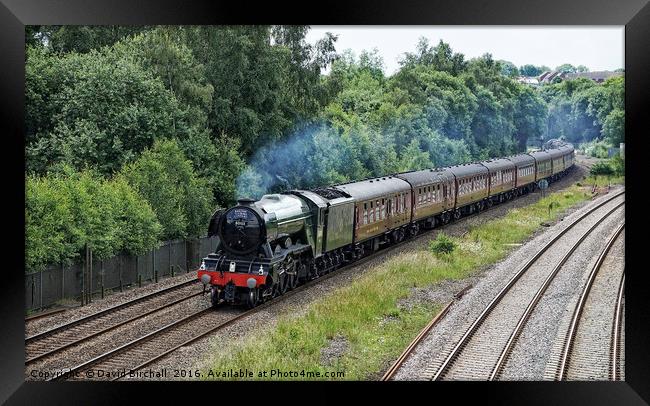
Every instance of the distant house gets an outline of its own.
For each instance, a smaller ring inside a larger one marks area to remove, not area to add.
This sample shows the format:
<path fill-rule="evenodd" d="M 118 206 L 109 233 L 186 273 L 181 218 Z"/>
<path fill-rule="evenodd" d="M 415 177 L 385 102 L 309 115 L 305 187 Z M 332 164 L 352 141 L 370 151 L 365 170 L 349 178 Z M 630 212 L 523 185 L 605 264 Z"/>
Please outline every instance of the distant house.
<path fill-rule="evenodd" d="M 537 77 L 520 76 L 515 79 L 520 83 L 525 84 L 533 86 L 538 86 L 540 83 Z"/>
<path fill-rule="evenodd" d="M 579 78 L 587 78 L 592 80 L 597 83 L 601 83 L 611 77 L 622 76 L 623 72 L 604 71 L 571 73 L 556 71 L 544 71 L 538 78 L 539 84 L 545 84 L 552 83 L 557 78 L 564 80 L 573 80 Z"/>
<path fill-rule="evenodd" d="M 602 71 L 598 71 L 596 72 L 589 72 L 571 73 L 567 73 L 564 79 L 569 80 L 580 78 L 587 78 L 592 80 L 596 82 L 596 83 L 600 83 L 604 82 L 607 78 L 618 76 L 622 76 L 623 74 L 622 72 Z"/>
<path fill-rule="evenodd" d="M 563 79 L 564 72 L 556 71 L 544 71 L 538 78 L 540 84 L 545 84 L 552 83 L 554 79 L 558 78 Z"/>

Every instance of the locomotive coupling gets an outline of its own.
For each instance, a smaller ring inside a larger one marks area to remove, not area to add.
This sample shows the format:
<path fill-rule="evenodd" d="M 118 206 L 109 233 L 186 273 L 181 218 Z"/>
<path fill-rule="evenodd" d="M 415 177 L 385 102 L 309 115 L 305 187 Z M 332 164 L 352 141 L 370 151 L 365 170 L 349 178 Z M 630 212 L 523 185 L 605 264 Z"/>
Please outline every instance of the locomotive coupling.
<path fill-rule="evenodd" d="M 211 279 L 210 275 L 207 274 L 203 274 L 201 277 L 201 282 L 205 285 L 206 285 L 210 284 L 211 280 Z"/>

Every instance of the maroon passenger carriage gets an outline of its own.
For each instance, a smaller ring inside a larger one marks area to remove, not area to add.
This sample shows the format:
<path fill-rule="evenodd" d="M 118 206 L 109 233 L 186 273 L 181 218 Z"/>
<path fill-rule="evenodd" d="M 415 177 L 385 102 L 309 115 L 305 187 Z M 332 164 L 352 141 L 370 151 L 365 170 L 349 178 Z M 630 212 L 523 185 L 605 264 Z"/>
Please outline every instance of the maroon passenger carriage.
<path fill-rule="evenodd" d="M 420 170 L 373 178 L 310 190 L 294 190 L 279 194 L 264 195 L 260 200 L 240 199 L 238 206 L 215 212 L 211 220 L 208 235 L 220 238 L 215 252 L 203 258 L 197 277 L 210 289 L 213 307 L 224 302 L 234 304 L 241 303 L 251 307 L 284 293 L 305 281 L 317 278 L 386 245 L 397 243 L 416 234 L 422 229 L 429 229 L 534 190 L 540 180 L 554 181 L 566 173 L 575 163 L 573 146 L 565 144 L 556 148 L 450 167 Z"/>

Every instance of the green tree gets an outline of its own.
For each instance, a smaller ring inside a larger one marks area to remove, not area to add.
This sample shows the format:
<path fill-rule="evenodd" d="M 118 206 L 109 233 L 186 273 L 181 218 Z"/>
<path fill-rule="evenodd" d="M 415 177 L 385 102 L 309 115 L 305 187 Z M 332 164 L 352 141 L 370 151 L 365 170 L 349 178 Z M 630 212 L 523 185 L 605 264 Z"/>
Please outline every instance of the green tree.
<path fill-rule="evenodd" d="M 205 66 L 207 79 L 215 90 L 209 120 L 209 126 L 215 136 L 224 133 L 241 140 L 242 154 L 249 156 L 261 145 L 281 139 L 303 121 L 309 121 L 317 114 L 320 100 L 326 93 L 321 89 L 320 70 L 334 59 L 333 50 L 334 36 L 328 35 L 314 47 L 303 41 L 307 30 L 303 27 L 244 26 L 230 27 L 202 26 L 198 27 L 183 27 L 180 32 L 198 60 Z"/>
<path fill-rule="evenodd" d="M 501 68 L 501 74 L 508 77 L 515 77 L 520 75 L 520 71 L 519 70 L 513 63 L 508 61 L 500 60 L 501 61 L 497 61 L 497 62 Z"/>
<path fill-rule="evenodd" d="M 415 53 L 406 52 L 400 63 L 403 67 L 407 67 L 417 65 L 422 65 L 431 67 L 436 70 L 443 71 L 455 76 L 459 74 L 465 69 L 466 65 L 463 54 L 459 53 L 454 53 L 449 44 L 440 40 L 437 46 L 432 47 L 429 42 L 425 37 L 421 37 L 418 42 Z"/>
<path fill-rule="evenodd" d="M 602 133 L 605 138 L 612 145 L 617 146 L 619 143 L 624 142 L 625 130 L 625 111 L 618 109 L 614 109 L 608 114 L 603 123 Z"/>
<path fill-rule="evenodd" d="M 122 179 L 104 179 L 95 172 L 86 170 L 78 172 L 68 165 L 62 165 L 59 172 L 40 176 L 29 175 L 26 180 L 26 228 L 25 232 L 26 250 L 26 271 L 40 270 L 49 264 L 69 264 L 80 256 L 86 243 L 90 246 L 96 258 L 104 259 L 123 251 L 135 254 L 139 254 L 156 246 L 160 235 L 160 226 L 152 209 L 146 201 Z"/>
<path fill-rule="evenodd" d="M 541 66 L 539 67 L 531 64 L 527 64 L 520 67 L 520 72 L 522 76 L 533 77 L 535 77 L 541 75 L 544 71 L 548 71 L 551 70 L 547 67 L 545 66 Z"/>
<path fill-rule="evenodd" d="M 121 174 L 131 186 L 147 200 L 153 209 L 162 227 L 162 238 L 167 239 L 182 238 L 190 236 L 204 235 L 212 209 L 207 182 L 196 175 L 191 163 L 185 156 L 181 148 L 176 140 L 160 140 L 155 142 L 151 149 L 146 149 L 135 162 L 128 164 L 122 169 Z"/>
<path fill-rule="evenodd" d="M 528 138 L 536 139 L 540 138 L 544 132 L 546 120 L 547 108 L 546 104 L 540 96 L 533 90 L 529 87 L 525 86 L 518 86 L 516 114 L 514 116 L 514 124 L 516 129 L 516 133 L 515 137 L 517 141 L 518 151 L 525 151 Z"/>
<path fill-rule="evenodd" d="M 566 63 L 556 67 L 556 69 L 554 70 L 566 73 L 575 73 L 577 72 L 577 68 L 570 64 Z"/>
<path fill-rule="evenodd" d="M 78 169 L 90 164 L 106 175 L 117 170 L 125 163 L 133 160 L 140 151 L 149 146 L 159 137 L 183 137 L 201 129 L 191 125 L 187 112 L 160 80 L 139 65 L 127 59 L 118 57 L 109 48 L 101 52 L 94 51 L 84 54 L 71 53 L 61 56 L 52 55 L 45 50 L 29 48 L 26 68 L 27 142 L 27 170 L 44 173 L 46 169 L 56 162 L 68 162 Z"/>
<path fill-rule="evenodd" d="M 39 26 L 37 35 L 42 38 L 49 48 L 59 53 L 75 52 L 84 53 L 99 49 L 102 47 L 111 45 L 120 40 L 128 36 L 133 35 L 150 28 L 146 26 L 90 26 L 64 25 L 62 26 Z"/>

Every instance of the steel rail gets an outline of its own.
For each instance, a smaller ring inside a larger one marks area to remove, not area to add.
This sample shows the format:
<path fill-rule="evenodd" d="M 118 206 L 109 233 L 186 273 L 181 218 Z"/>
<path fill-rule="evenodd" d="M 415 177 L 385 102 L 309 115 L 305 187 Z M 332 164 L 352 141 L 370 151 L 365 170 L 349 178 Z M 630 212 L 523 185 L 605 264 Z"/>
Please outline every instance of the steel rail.
<path fill-rule="evenodd" d="M 185 322 L 190 321 L 212 310 L 211 308 L 205 308 L 182 318 L 182 319 L 174 321 L 143 336 L 130 341 L 122 345 L 107 352 L 101 354 L 71 368 L 64 374 L 52 377 L 46 381 L 53 381 L 58 380 L 66 375 L 72 374 L 107 358 L 123 350 L 127 349 L 148 339 L 154 336 L 170 329 Z"/>
<path fill-rule="evenodd" d="M 621 334 L 623 318 L 622 317 L 624 289 L 625 283 L 625 271 L 623 273 L 619 287 L 613 331 L 613 336 L 611 348 L 612 348 L 611 357 L 611 367 L 612 365 L 611 375 L 612 381 L 620 380 L 621 375 L 619 372 L 619 355 L 621 344 Z"/>
<path fill-rule="evenodd" d="M 66 349 L 105 333 L 116 329 L 126 324 L 145 317 L 152 314 L 185 301 L 202 294 L 202 292 L 197 292 L 149 310 L 144 313 L 135 315 L 116 324 L 106 327 L 86 336 L 81 337 L 73 341 L 57 347 L 35 356 L 26 360 L 24 365 L 28 365 L 48 356 L 58 353 Z"/>
<path fill-rule="evenodd" d="M 164 353 L 151 358 L 146 362 L 140 365 L 145 366 L 172 352 L 181 347 L 199 339 L 206 335 L 219 330 L 237 321 L 253 314 L 292 296 L 307 288 L 339 274 L 332 271 L 322 276 L 312 280 L 282 295 L 233 317 L 201 334 L 199 336 L 188 339 L 184 343 L 164 352 Z M 68 374 L 73 373 L 96 363 L 117 354 L 122 351 L 149 340 L 162 333 L 170 330 L 205 314 L 211 313 L 214 309 L 210 306 L 166 325 L 145 335 L 132 340 L 118 347 L 97 356 L 76 366 L 69 369 L 67 373 L 52 378 L 49 380 L 57 380 Z M 381 251 L 368 256 L 337 270 L 342 270 L 353 266 L 360 265 L 375 258 Z M 140 368 L 139 366 L 132 371 L 134 371 Z"/>
<path fill-rule="evenodd" d="M 394 363 L 386 372 L 380 380 L 383 381 L 389 381 L 395 374 L 417 346 L 422 340 L 441 319 L 446 315 L 454 301 L 452 300 L 429 322 L 411 342 L 396 361 Z"/>
<path fill-rule="evenodd" d="M 151 298 L 189 285 L 198 283 L 197 279 L 191 279 L 191 280 L 162 289 L 137 298 L 131 300 L 83 317 L 34 335 L 25 338 L 25 344 L 35 340 L 41 339 L 45 337 L 70 328 L 74 326 L 105 315 L 107 314 L 147 300 Z"/>
<path fill-rule="evenodd" d="M 625 193 L 624 190 L 604 200 L 586 212 L 576 219 L 560 232 L 534 255 L 527 263 L 523 265 L 491 301 L 465 332 L 459 341 L 453 348 L 451 352 L 445 359 L 431 379 L 432 380 L 438 380 L 465 346 L 478 328 L 484 322 L 488 315 L 520 278 L 541 256 L 545 252 L 558 240 L 571 229 L 589 215 L 601 207 Z"/>
<path fill-rule="evenodd" d="M 597 222 L 586 232 L 582 236 L 564 256 L 548 276 L 533 298 L 530 302 L 510 336 L 508 341 L 491 373 L 489 380 L 495 380 L 499 375 L 505 365 L 506 361 L 532 312 L 552 281 L 568 259 L 590 233 L 624 203 L 621 203 L 610 211 Z M 624 226 L 624 223 L 615 233 L 601 253 L 589 276 L 589 278 L 580 298 L 578 305 L 574 311 L 574 315 L 570 329 L 568 342 L 564 349 L 562 358 L 561 369 L 564 370 L 568 356 L 569 348 L 573 341 L 578 321 L 584 305 L 587 296 L 596 274 L 600 268 L 605 257 L 617 236 L 619 235 Z"/>
<path fill-rule="evenodd" d="M 63 308 L 59 309 L 54 309 L 30 315 L 25 317 L 25 323 L 30 322 L 39 319 L 43 318 L 69 310 L 68 308 Z"/>
<path fill-rule="evenodd" d="M 561 354 L 560 363 L 557 374 L 557 380 L 563 380 L 568 369 L 570 353 L 575 339 L 580 318 L 583 312 L 585 303 L 595 279 L 607 255 L 617 238 L 625 227 L 624 222 L 609 239 L 605 248 L 599 256 L 590 273 L 587 281 L 584 286 L 577 304 L 574 309 L 571 323 L 566 335 L 564 345 Z"/>

